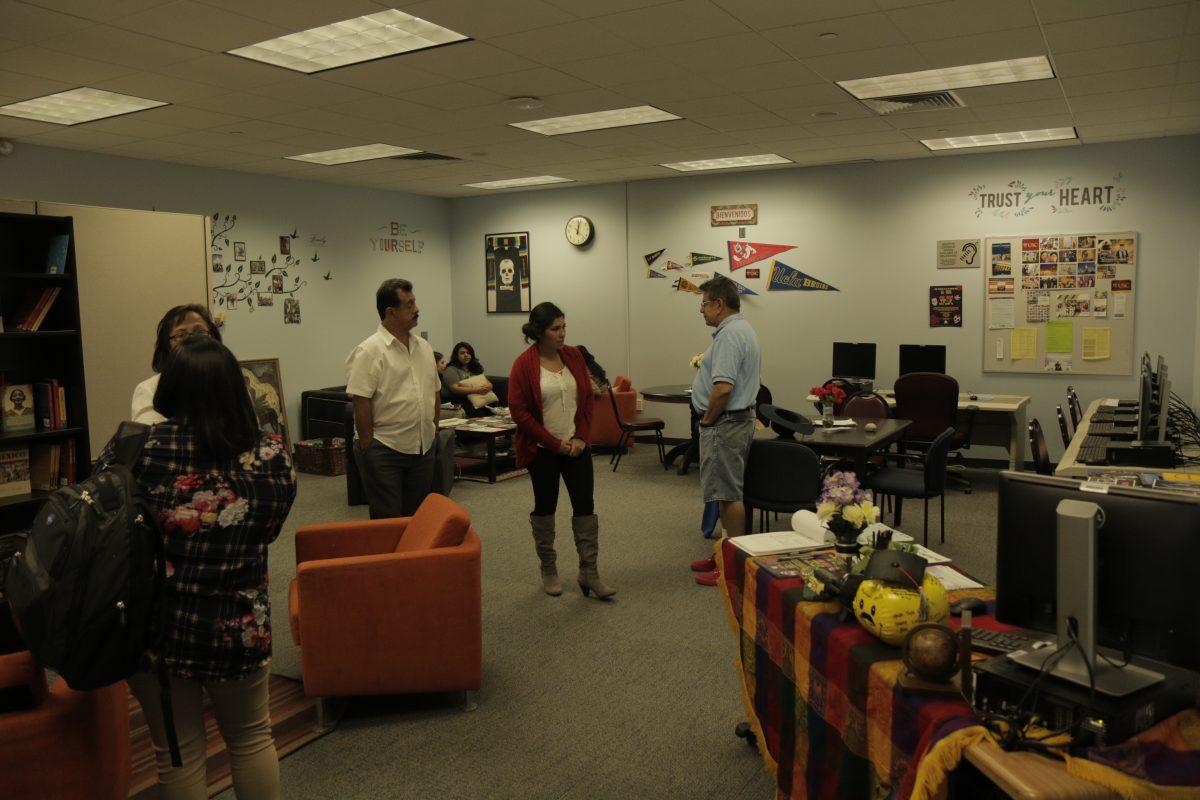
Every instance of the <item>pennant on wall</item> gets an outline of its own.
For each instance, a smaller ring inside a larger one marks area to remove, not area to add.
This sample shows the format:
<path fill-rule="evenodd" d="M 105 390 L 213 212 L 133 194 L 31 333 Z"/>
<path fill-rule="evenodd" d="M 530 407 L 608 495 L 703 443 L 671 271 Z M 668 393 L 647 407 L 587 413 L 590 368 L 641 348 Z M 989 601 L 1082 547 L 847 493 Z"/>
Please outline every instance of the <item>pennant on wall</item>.
<path fill-rule="evenodd" d="M 644 259 L 648 267 L 661 257 L 665 252 L 665 248 L 663 248 L 645 255 Z"/>
<path fill-rule="evenodd" d="M 739 268 L 771 257 L 779 253 L 795 248 L 795 245 L 785 245 L 739 241 L 727 241 L 731 270 Z"/>
<path fill-rule="evenodd" d="M 839 291 L 838 289 L 823 281 L 814 278 L 777 260 L 773 262 L 768 281 L 768 291 L 792 290 L 807 291 Z"/>
<path fill-rule="evenodd" d="M 685 277 L 682 276 L 673 283 L 673 287 L 678 291 L 698 294 L 702 293 L 698 285 L 689 280 Z"/>
<path fill-rule="evenodd" d="M 666 270 L 683 270 L 685 266 L 674 261 L 668 260 L 666 266 Z"/>
<path fill-rule="evenodd" d="M 650 267 L 647 267 L 646 278 L 664 278 L 668 277 L 663 273 L 655 270 Z"/>
<path fill-rule="evenodd" d="M 718 256 L 694 252 L 691 252 L 688 262 L 689 266 L 695 266 L 716 261 L 722 260 L 722 258 Z"/>
<path fill-rule="evenodd" d="M 736 281 L 731 281 L 735 286 L 739 295 L 747 295 L 756 296 L 759 294 L 748 287 L 741 284 Z"/>

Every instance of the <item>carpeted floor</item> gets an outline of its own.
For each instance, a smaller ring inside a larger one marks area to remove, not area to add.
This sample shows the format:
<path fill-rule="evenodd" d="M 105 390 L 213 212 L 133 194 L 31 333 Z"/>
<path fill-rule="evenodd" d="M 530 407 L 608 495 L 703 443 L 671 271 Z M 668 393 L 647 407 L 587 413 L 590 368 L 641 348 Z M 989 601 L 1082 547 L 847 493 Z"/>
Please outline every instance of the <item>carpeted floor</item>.
<path fill-rule="evenodd" d="M 492 485 L 457 482 L 452 497 L 468 509 L 483 540 L 484 680 L 476 712 L 461 712 L 446 698 L 361 698 L 350 702 L 339 728 L 281 763 L 285 795 L 294 798 L 386 798 L 598 800 L 605 798 L 743 798 L 763 800 L 773 797 L 772 783 L 758 755 L 732 734 L 744 717 L 737 680 L 735 642 L 717 589 L 695 586 L 687 563 L 712 549 L 698 533 L 701 508 L 697 475 L 681 477 L 658 466 L 652 447 L 639 445 L 613 475 L 604 456 L 595 456 L 597 512 L 601 520 L 601 575 L 619 591 L 614 603 L 603 604 L 574 592 L 575 559 L 565 490 L 559 508 L 560 571 L 570 590 L 558 599 L 541 594 L 527 517 L 532 504 L 528 480 L 518 479 Z M 286 621 L 287 586 L 294 574 L 293 531 L 302 524 L 367 517 L 366 507 L 346 507 L 344 479 L 302 475 L 298 499 L 285 530 L 271 552 L 272 598 L 275 610 L 274 672 L 298 677 L 298 653 L 291 644 Z M 994 576 L 995 472 L 971 471 L 974 494 L 952 493 L 947 508 L 947 544 L 932 544 L 985 581 Z M 921 503 L 906 504 L 902 529 L 920 537 Z M 930 514 L 936 538 L 937 510 Z"/>

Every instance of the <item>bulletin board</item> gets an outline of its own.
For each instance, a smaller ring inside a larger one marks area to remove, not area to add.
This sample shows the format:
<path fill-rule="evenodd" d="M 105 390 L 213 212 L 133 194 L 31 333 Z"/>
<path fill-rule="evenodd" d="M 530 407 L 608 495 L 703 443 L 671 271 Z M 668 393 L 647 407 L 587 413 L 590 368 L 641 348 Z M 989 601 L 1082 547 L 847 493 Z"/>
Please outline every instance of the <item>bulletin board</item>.
<path fill-rule="evenodd" d="M 985 238 L 983 270 L 984 294 L 982 371 L 986 372 L 1121 375 L 1132 374 L 1134 343 L 1134 321 L 1139 244 L 1136 232 L 1083 232 Z"/>

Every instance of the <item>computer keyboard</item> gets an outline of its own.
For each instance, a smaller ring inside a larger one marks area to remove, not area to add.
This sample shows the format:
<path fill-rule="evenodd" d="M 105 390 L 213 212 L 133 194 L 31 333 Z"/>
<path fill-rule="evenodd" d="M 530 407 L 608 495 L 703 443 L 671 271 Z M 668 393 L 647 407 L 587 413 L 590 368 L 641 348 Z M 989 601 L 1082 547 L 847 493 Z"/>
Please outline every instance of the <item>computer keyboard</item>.
<path fill-rule="evenodd" d="M 1107 451 L 1109 440 L 1104 437 L 1088 435 L 1082 442 L 1076 457 L 1076 462 L 1085 465 L 1102 465 L 1107 463 Z"/>
<path fill-rule="evenodd" d="M 994 654 L 1005 654 L 1019 650 L 1031 649 L 1035 643 L 1052 640 L 1050 635 L 1036 631 L 1021 629 L 1001 632 L 976 628 L 971 628 L 971 635 L 972 646 L 974 650 Z"/>
<path fill-rule="evenodd" d="M 1088 426 L 1088 434 L 1106 435 L 1110 436 L 1116 434 L 1127 433 L 1136 427 L 1136 421 L 1125 425 L 1121 422 L 1102 422 L 1091 421 Z"/>

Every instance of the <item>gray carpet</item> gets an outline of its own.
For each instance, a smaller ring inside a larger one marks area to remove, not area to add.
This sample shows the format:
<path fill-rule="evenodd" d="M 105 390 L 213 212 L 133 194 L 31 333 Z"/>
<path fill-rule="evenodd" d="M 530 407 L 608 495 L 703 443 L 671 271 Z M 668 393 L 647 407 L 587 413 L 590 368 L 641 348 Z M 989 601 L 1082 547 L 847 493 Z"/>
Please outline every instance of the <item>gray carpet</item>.
<path fill-rule="evenodd" d="M 484 682 L 475 712 L 461 712 L 446 698 L 362 698 L 351 701 L 337 730 L 281 762 L 285 796 L 295 798 L 519 798 L 557 800 L 612 798 L 772 798 L 773 786 L 758 755 L 732 734 L 744 717 L 735 666 L 736 646 L 718 590 L 694 585 L 688 563 L 710 547 L 697 533 L 701 508 L 697 475 L 681 477 L 658 466 L 651 447 L 639 445 L 613 475 L 604 456 L 595 457 L 597 511 L 601 520 L 601 575 L 620 592 L 611 604 L 583 598 L 574 586 L 574 552 L 569 533 L 569 506 L 564 490 L 559 509 L 560 570 L 569 590 L 559 599 L 541 594 L 527 516 L 533 502 L 527 478 L 492 485 L 457 482 L 452 497 L 467 508 L 483 540 Z M 294 531 L 299 525 L 366 517 L 366 508 L 345 506 L 344 479 L 304 475 L 288 525 L 271 552 L 272 593 L 275 612 L 275 672 L 298 676 L 298 657 L 286 626 L 287 586 L 294 574 Z M 932 544 L 985 581 L 994 577 L 995 473 L 972 471 L 974 494 L 952 493 L 947 509 L 947 544 Z M 906 504 L 902 528 L 920 538 L 920 502 Z M 932 512 L 932 537 L 936 537 L 937 511 Z"/>

